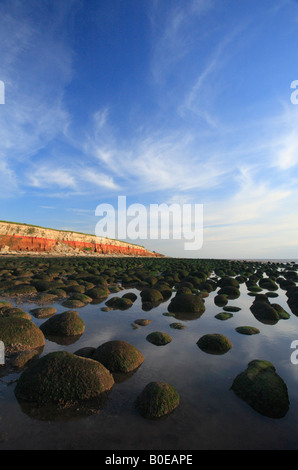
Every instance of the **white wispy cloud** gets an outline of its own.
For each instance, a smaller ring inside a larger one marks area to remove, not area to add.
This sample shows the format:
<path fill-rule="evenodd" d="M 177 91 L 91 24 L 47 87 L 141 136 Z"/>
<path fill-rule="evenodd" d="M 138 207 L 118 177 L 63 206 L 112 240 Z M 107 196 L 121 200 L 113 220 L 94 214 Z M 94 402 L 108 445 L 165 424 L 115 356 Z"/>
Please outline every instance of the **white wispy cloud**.
<path fill-rule="evenodd" d="M 30 186 L 43 189 L 44 188 L 55 187 L 57 186 L 61 188 L 77 188 L 76 180 L 73 174 L 68 170 L 64 168 L 52 168 L 47 166 L 39 167 L 32 171 L 27 175 L 27 185 Z"/>
<path fill-rule="evenodd" d="M 153 2 L 150 16 L 151 22 L 153 42 L 152 61 L 152 75 L 155 81 L 160 84 L 164 82 L 173 69 L 194 47 L 194 41 L 193 30 L 195 26 L 195 21 L 204 16 L 207 12 L 213 8 L 214 4 L 213 0 L 192 0 L 184 3 L 175 1 L 170 3 L 159 2 L 161 1 Z"/>
<path fill-rule="evenodd" d="M 5 83 L 5 103 L 0 110 L 0 156 L 5 163 L 6 171 L 9 171 L 14 180 L 15 189 L 22 186 L 23 177 L 21 168 L 26 168 L 27 162 L 31 160 L 38 151 L 44 148 L 56 137 L 62 134 L 69 124 L 69 115 L 63 101 L 64 88 L 71 78 L 72 72 L 72 61 L 71 52 L 59 31 L 57 16 L 47 17 L 42 14 L 42 5 L 40 10 L 34 8 L 34 4 L 26 5 L 15 0 L 3 2 L 0 20 L 0 36 L 1 78 Z M 18 171 L 13 173 L 13 165 L 22 162 L 18 167 Z M 44 28 L 47 21 L 51 21 L 51 28 Z M 53 9 L 59 9 L 57 2 Z M 47 1 L 44 6 L 48 6 Z"/>
<path fill-rule="evenodd" d="M 80 172 L 79 177 L 81 181 L 93 184 L 98 187 L 103 188 L 112 189 L 110 190 L 120 189 L 120 187 L 115 183 L 114 179 L 110 176 L 99 171 L 94 170 L 94 168 L 85 168 L 81 171 Z"/>
<path fill-rule="evenodd" d="M 76 165 L 71 168 L 59 167 L 54 167 L 47 165 L 40 166 L 31 169 L 26 175 L 27 178 L 26 183 L 27 186 L 39 189 L 50 188 L 59 188 L 69 190 L 73 190 L 73 194 L 89 194 L 93 187 L 114 190 L 119 188 L 112 177 L 102 172 L 97 171 L 93 166 L 93 168 L 76 164 Z"/>

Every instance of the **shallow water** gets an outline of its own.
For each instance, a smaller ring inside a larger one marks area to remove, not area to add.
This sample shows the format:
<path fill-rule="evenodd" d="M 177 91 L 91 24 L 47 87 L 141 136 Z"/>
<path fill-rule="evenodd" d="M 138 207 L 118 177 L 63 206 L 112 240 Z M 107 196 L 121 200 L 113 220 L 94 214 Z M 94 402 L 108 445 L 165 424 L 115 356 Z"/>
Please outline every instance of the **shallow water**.
<path fill-rule="evenodd" d="M 104 312 L 100 310 L 105 304 L 89 305 L 77 310 L 85 323 L 85 332 L 74 344 L 64 345 L 47 340 L 42 355 L 58 350 L 73 352 L 85 346 L 96 347 L 109 340 L 120 339 L 131 343 L 143 353 L 145 361 L 134 374 L 115 384 L 101 412 L 86 417 L 80 410 L 69 416 L 40 415 L 33 409 L 19 404 L 14 395 L 15 382 L 20 374 L 11 374 L 0 379 L 0 449 L 78 449 L 133 450 L 149 449 L 160 450 L 239 449 L 298 449 L 298 396 L 297 392 L 298 366 L 291 363 L 291 342 L 298 339 L 298 319 L 289 309 L 284 291 L 279 290 L 277 299 L 269 299 L 273 303 L 279 303 L 292 316 L 287 320 L 281 320 L 275 325 L 266 325 L 255 319 L 249 309 L 254 298 L 247 295 L 246 285 L 241 285 L 241 296 L 236 300 L 230 300 L 229 305 L 239 306 L 242 310 L 233 314 L 229 320 L 221 321 L 213 317 L 223 309 L 214 304 L 215 291 L 205 299 L 206 310 L 200 318 L 192 320 L 180 320 L 162 315 L 167 309 L 168 301 L 149 311 L 143 311 L 138 290 L 127 289 L 138 294 L 138 299 L 129 310 Z M 283 419 L 273 419 L 262 416 L 238 398 L 230 388 L 235 377 L 247 367 L 248 362 L 254 359 L 264 359 L 273 363 L 277 372 L 287 384 L 291 408 Z M 150 381 L 165 381 L 171 383 L 178 391 L 181 399 L 179 407 L 168 417 L 160 421 L 150 421 L 141 417 L 134 407 L 134 399 Z M 196 344 L 199 338 L 206 333 L 221 333 L 228 337 L 234 346 L 229 352 L 220 356 L 207 354 L 200 350 Z M 158 347 L 146 341 L 146 336 L 153 331 L 164 331 L 172 336 L 173 341 L 165 346 Z M 240 335 L 234 328 L 242 325 L 256 326 L 261 334 L 250 336 Z M 149 325 L 134 330 L 130 324 L 139 317 L 153 320 Z M 174 330 L 168 325 L 175 321 L 180 321 L 187 327 L 182 330 Z M 60 314 L 67 309 L 60 304 L 52 304 Z M 29 312 L 36 304 L 22 304 L 22 308 Z M 45 320 L 37 320 L 32 315 L 32 319 L 39 327 Z M 125 291 L 110 296 L 122 296 Z"/>

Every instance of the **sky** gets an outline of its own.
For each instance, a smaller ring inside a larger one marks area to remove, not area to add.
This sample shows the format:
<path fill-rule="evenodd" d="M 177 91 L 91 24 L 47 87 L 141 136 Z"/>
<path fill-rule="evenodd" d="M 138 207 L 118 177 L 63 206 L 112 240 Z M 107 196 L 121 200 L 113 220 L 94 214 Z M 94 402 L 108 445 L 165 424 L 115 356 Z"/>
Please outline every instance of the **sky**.
<path fill-rule="evenodd" d="M 191 258 L 298 259 L 298 107 L 294 81 L 298 79 L 298 0 L 0 0 L 0 157 L 0 219 L 60 229 L 96 234 L 105 216 L 97 208 L 105 203 L 114 209 L 116 224 L 120 213 L 119 198 L 126 198 L 126 221 L 133 221 L 140 240 L 117 232 L 115 238 L 124 239 L 169 256 Z M 185 220 L 192 235 L 198 230 L 203 241 L 194 248 L 186 249 L 186 233 L 170 217 L 168 235 L 160 227 L 159 236 L 150 237 L 150 211 L 153 204 L 161 208 L 162 217 L 173 204 L 181 209 L 190 208 L 192 216 Z M 144 222 L 132 208 L 142 208 L 148 230 L 138 230 Z M 195 223 L 195 207 L 204 208 L 200 227 Z"/>

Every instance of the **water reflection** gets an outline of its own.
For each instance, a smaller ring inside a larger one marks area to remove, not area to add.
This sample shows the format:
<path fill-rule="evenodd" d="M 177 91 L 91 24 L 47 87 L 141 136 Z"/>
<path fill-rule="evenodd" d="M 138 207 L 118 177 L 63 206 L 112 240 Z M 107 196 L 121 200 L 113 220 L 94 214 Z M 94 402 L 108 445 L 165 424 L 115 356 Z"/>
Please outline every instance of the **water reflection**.
<path fill-rule="evenodd" d="M 67 346 L 71 345 L 75 343 L 80 339 L 82 335 L 66 336 L 61 336 L 45 335 L 45 337 L 48 341 L 53 342 L 59 345 L 63 345 Z"/>
<path fill-rule="evenodd" d="M 35 403 L 29 403 L 29 402 L 17 399 L 20 408 L 23 413 L 32 419 L 40 421 L 50 422 L 62 422 L 77 421 L 95 414 L 98 415 L 107 403 L 111 391 L 104 393 L 96 399 L 89 400 L 73 406 L 65 408 L 60 408 L 55 404 L 38 405 Z"/>
<path fill-rule="evenodd" d="M 190 321 L 200 319 L 204 312 L 175 312 L 175 314 L 173 315 L 176 319 L 184 321 Z"/>
<path fill-rule="evenodd" d="M 145 357 L 142 367 L 129 374 L 114 375 L 116 386 L 102 407 L 78 407 L 73 410 L 58 410 L 52 407 L 43 410 L 26 403 L 16 403 L 21 412 L 15 411 L 13 420 L 5 411 L 6 403 L 13 403 L 13 386 L 4 388 L 6 394 L 1 406 L 2 425 L 7 426 L 11 422 L 11 438 L 18 435 L 18 429 L 23 429 L 24 439 L 32 439 L 26 432 L 29 418 L 34 420 L 34 433 L 42 436 L 39 446 L 46 445 L 57 433 L 65 447 L 75 440 L 84 447 L 119 448 L 193 449 L 202 448 L 298 448 L 298 434 L 297 427 L 298 405 L 297 389 L 298 367 L 290 363 L 290 342 L 298 337 L 298 320 L 292 309 L 290 317 L 286 322 L 278 321 L 273 324 L 261 321 L 251 312 L 250 308 L 256 294 L 249 293 L 245 284 L 240 285 L 240 298 L 227 303 L 242 309 L 226 322 L 219 322 L 214 316 L 223 310 L 214 304 L 215 290 L 205 298 L 205 313 L 180 313 L 170 314 L 166 312 L 168 301 L 145 309 L 147 318 L 152 321 L 145 328 L 131 329 L 131 323 L 142 316 L 143 305 L 137 289 L 131 288 L 122 292 L 135 292 L 138 297 L 132 306 L 124 312 L 117 310 L 110 312 L 102 312 L 106 299 L 92 303 L 80 309 L 85 325 L 84 334 L 66 341 L 60 338 L 47 338 L 43 354 L 60 349 L 72 352 L 84 348 L 95 348 L 109 340 L 121 339 L 137 347 Z M 230 388 L 236 376 L 246 369 L 248 363 L 256 358 L 270 361 L 288 386 L 291 407 L 285 418 L 274 422 L 253 410 L 233 393 Z M 166 381 L 173 384 L 181 396 L 181 405 L 168 419 L 158 423 L 149 423 L 134 411 L 134 399 L 147 383 L 153 380 Z M 196 344 L 199 337 L 214 331 L 226 335 L 234 346 L 228 353 L 221 356 L 203 353 Z M 169 333 L 173 339 L 165 348 L 155 348 L 145 340 L 151 331 L 163 331 Z M 234 328 L 247 325 L 260 329 L 260 334 L 252 336 L 240 335 Z M 278 302 L 285 310 L 289 310 L 286 291 L 278 289 Z M 178 320 L 190 322 L 184 330 L 173 330 L 170 326 L 174 318 Z M 55 425 L 49 435 L 49 428 L 45 426 L 47 421 L 53 421 Z M 59 313 L 66 310 L 57 302 L 54 306 Z M 58 423 L 72 422 L 72 427 L 65 428 Z M 43 321 L 33 318 L 38 327 Z M 92 422 L 85 419 L 93 414 Z"/>

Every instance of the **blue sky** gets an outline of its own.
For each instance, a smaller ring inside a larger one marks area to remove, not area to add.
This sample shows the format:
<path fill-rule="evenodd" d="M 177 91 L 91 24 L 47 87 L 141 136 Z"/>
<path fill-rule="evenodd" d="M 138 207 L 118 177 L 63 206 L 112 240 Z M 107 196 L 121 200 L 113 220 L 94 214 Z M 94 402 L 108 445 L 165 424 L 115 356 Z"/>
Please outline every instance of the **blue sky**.
<path fill-rule="evenodd" d="M 148 208 L 150 204 L 204 204 L 204 240 L 201 250 L 184 251 L 184 240 L 138 240 L 134 242 L 171 256 L 217 258 L 298 258 L 298 106 L 291 102 L 291 83 L 298 78 L 298 2 L 293 0 L 27 0 L 0 0 L 0 79 L 5 85 L 5 104 L 0 104 L 0 219 L 29 223 L 55 228 L 94 233 L 98 218 L 94 213 L 98 204 L 111 204 L 117 209 L 118 196 L 126 196 L 128 205 L 139 203 Z"/>

